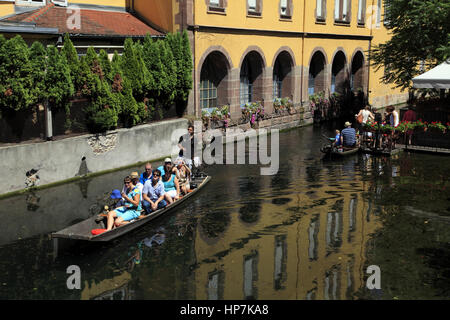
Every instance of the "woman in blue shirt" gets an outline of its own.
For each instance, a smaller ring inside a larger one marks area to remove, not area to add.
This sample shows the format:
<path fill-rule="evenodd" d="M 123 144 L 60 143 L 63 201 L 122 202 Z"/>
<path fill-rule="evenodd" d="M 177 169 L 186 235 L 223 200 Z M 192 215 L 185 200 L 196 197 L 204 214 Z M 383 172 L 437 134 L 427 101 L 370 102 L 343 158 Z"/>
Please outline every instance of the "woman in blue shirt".
<path fill-rule="evenodd" d="M 125 192 L 122 192 L 122 196 L 124 200 L 124 206 L 119 207 L 112 211 L 108 212 L 107 227 L 107 231 L 111 230 L 114 225 L 118 227 L 129 222 L 129 221 L 139 217 L 141 210 L 141 191 L 133 183 L 132 179 L 128 176 L 124 178 Z"/>
<path fill-rule="evenodd" d="M 164 175 L 162 177 L 162 181 L 164 185 L 165 197 L 167 202 L 170 204 L 175 200 L 179 200 L 180 191 L 178 179 L 174 173 L 173 175 L 170 171 L 166 171 Z"/>

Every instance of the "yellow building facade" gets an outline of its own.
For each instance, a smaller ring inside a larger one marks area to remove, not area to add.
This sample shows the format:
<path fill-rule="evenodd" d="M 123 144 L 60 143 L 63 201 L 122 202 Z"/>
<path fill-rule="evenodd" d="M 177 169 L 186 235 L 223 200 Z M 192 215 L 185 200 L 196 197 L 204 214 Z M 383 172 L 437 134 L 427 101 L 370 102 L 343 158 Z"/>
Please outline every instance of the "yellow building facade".
<path fill-rule="evenodd" d="M 271 1 L 265 0 L 244 0 L 240 1 L 210 0 L 167 1 L 164 8 L 149 1 L 134 0 L 135 10 L 169 32 L 187 29 L 190 35 L 194 64 L 194 88 L 189 101 L 189 113 L 199 116 L 203 109 L 230 104 L 232 115 L 239 116 L 241 107 L 245 102 L 261 101 L 267 111 L 272 112 L 274 98 L 290 98 L 296 106 L 302 106 L 308 112 L 309 96 L 322 91 L 327 95 L 334 92 L 341 92 L 348 88 L 355 92 L 363 93 L 370 103 L 377 108 L 389 105 L 399 105 L 406 102 L 407 94 L 380 82 L 383 70 L 375 71 L 369 64 L 370 51 L 373 46 L 387 40 L 390 36 L 383 20 L 384 2 L 380 0 L 304 0 L 300 1 L 284 0 Z"/>

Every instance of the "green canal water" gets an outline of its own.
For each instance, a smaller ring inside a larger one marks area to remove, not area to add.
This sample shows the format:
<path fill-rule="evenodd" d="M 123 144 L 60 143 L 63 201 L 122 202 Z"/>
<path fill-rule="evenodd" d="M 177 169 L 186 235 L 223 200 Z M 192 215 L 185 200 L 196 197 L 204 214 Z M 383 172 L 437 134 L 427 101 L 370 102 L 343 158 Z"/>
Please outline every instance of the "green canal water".
<path fill-rule="evenodd" d="M 0 299 L 283 299 L 287 300 L 408 299 L 448 299 L 450 295 L 450 162 L 447 156 L 401 153 L 390 158 L 356 155 L 336 161 L 323 160 L 319 150 L 322 143 L 322 132 L 331 135 L 332 128 L 310 126 L 280 133 L 280 166 L 277 175 L 261 176 L 259 165 L 212 165 L 204 170 L 213 177 L 210 183 L 192 199 L 175 210 L 108 244 L 70 243 L 56 246 L 48 234 L 85 219 L 99 210 L 104 195 L 121 185 L 123 177 L 133 171 L 141 172 L 143 168 L 133 168 L 0 200 Z M 80 289 L 67 288 L 68 266 L 79 266 L 81 276 Z M 368 266 L 378 266 L 380 271 L 380 289 L 368 289 Z"/>

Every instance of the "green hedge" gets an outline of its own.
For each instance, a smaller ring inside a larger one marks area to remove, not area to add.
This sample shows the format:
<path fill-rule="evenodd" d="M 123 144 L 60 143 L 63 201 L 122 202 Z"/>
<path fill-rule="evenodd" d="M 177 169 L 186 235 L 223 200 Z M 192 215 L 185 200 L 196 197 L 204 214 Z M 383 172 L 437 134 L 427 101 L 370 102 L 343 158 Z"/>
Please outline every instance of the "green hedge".
<path fill-rule="evenodd" d="M 192 58 L 186 31 L 182 33 L 170 34 L 164 39 L 155 41 L 149 34 L 142 41 L 134 41 L 129 38 L 125 40 L 122 56 L 115 52 L 113 59 L 109 60 L 106 51 L 97 52 L 90 46 L 85 56 L 78 57 L 75 47 L 66 33 L 63 47 L 60 51 L 54 46 L 44 47 L 40 42 L 35 42 L 29 48 L 20 35 L 7 40 L 0 34 L 0 115 L 32 108 L 38 104 L 48 102 L 53 110 L 64 109 L 68 115 L 70 111 L 70 101 L 75 98 L 85 98 L 90 102 L 84 109 L 86 116 L 85 123 L 90 132 L 96 133 L 116 128 L 120 124 L 129 127 L 149 121 L 156 111 L 161 115 L 163 108 L 167 109 L 176 104 L 177 110 L 184 112 L 189 92 L 192 88 Z M 70 128 L 70 120 L 66 125 Z"/>

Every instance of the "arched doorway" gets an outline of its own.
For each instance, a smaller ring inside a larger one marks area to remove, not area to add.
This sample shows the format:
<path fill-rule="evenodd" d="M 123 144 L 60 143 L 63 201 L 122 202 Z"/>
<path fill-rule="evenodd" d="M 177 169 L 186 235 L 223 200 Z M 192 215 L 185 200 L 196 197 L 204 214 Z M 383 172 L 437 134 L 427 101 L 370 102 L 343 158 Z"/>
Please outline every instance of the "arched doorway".
<path fill-rule="evenodd" d="M 363 54 L 359 51 L 357 52 L 356 52 L 352 60 L 352 67 L 350 81 L 350 86 L 353 91 L 357 91 L 360 90 L 364 91 L 364 58 Z"/>
<path fill-rule="evenodd" d="M 201 69 L 199 91 L 200 107 L 202 110 L 206 110 L 225 105 L 230 103 L 228 86 L 229 68 L 229 64 L 224 54 L 218 51 L 214 51 L 209 53 L 202 65 Z"/>
<path fill-rule="evenodd" d="M 240 71 L 240 105 L 251 102 L 259 101 L 263 100 L 263 78 L 264 64 L 263 60 L 261 56 L 258 52 L 254 51 L 250 51 L 245 57 L 242 63 Z"/>
<path fill-rule="evenodd" d="M 279 98 L 279 99 L 288 97 L 292 99 L 294 86 L 293 67 L 294 64 L 291 55 L 286 51 L 282 51 L 277 57 L 274 64 L 273 71 L 273 98 L 275 99 Z"/>
<path fill-rule="evenodd" d="M 343 93 L 347 84 L 348 79 L 347 78 L 347 63 L 345 54 L 341 51 L 338 51 L 335 56 L 333 61 L 332 68 L 331 80 L 331 84 L 330 93 Z"/>
<path fill-rule="evenodd" d="M 323 53 L 319 51 L 316 51 L 311 59 L 309 70 L 308 91 L 308 95 L 312 95 L 316 93 L 325 91 L 326 87 L 326 71 L 325 67 L 326 65 L 326 61 L 325 57 Z"/>

